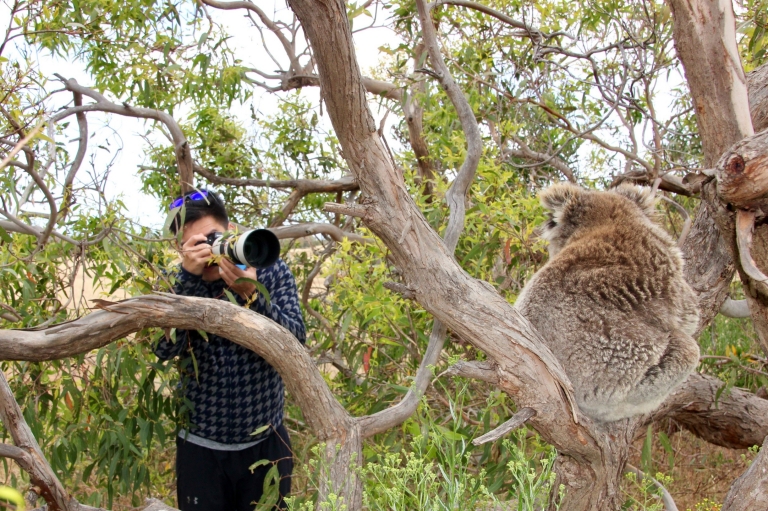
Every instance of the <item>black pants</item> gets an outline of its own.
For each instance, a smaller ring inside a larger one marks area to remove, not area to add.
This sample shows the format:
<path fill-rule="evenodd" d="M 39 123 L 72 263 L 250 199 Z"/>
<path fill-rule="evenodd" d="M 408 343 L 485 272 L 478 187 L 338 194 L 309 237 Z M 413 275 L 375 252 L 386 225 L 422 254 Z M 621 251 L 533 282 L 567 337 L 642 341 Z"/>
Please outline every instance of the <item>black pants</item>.
<path fill-rule="evenodd" d="M 262 497 L 264 480 L 269 469 L 276 463 L 280 477 L 279 490 L 280 498 L 276 508 L 285 509 L 284 497 L 289 495 L 290 491 L 293 460 L 289 437 L 284 425 L 280 425 L 263 441 L 249 448 L 238 451 L 228 451 L 216 450 L 196 445 L 177 437 L 177 450 L 176 465 L 178 506 L 181 511 L 253 511 L 256 503 Z M 258 466 L 252 474 L 249 467 L 260 460 L 268 460 L 274 463 Z"/>

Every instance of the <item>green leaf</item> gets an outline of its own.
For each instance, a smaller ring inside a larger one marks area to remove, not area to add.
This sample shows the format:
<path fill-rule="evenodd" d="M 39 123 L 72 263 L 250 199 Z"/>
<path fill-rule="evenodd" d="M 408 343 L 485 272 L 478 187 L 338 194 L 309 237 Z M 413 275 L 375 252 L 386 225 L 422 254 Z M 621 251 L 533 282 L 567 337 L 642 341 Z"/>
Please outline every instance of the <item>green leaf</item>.
<path fill-rule="evenodd" d="M 258 428 L 253 432 L 249 435 L 255 436 L 260 434 L 270 428 L 270 425 L 268 424 Z"/>
<path fill-rule="evenodd" d="M 0 227 L 0 240 L 1 240 L 7 243 L 12 243 L 12 239 L 5 229 L 1 226 Z"/>
<path fill-rule="evenodd" d="M 14 504 L 17 510 L 26 511 L 25 502 L 22 494 L 13 488 L 5 486 L 0 486 L 0 499 L 8 501 Z"/>
<path fill-rule="evenodd" d="M 652 451 L 653 435 L 653 429 L 652 425 L 648 425 L 646 436 L 641 453 L 641 469 L 647 474 L 654 474 L 653 467 Z"/>
<path fill-rule="evenodd" d="M 224 292 L 230 302 L 234 304 L 239 306 L 237 299 L 233 293 L 227 289 L 224 289 Z"/>

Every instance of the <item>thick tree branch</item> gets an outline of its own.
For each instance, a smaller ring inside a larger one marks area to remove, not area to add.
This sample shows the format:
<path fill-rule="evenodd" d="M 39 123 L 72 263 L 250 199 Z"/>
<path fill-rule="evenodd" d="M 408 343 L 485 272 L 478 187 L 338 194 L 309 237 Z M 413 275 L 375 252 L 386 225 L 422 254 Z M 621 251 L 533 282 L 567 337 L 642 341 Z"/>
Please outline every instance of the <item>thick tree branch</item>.
<path fill-rule="evenodd" d="M 105 310 L 95 312 L 77 320 L 39 331 L 27 330 L 0 330 L 0 359 L 37 361 L 57 359 L 70 356 L 103 346 L 114 340 L 149 327 L 199 329 L 224 337 L 255 351 L 280 373 L 289 391 L 301 409 L 309 427 L 322 442 L 326 442 L 325 459 L 320 464 L 328 473 L 319 475 L 321 481 L 340 481 L 330 490 L 349 498 L 355 492 L 346 488 L 355 482 L 339 479 L 339 474 L 347 474 L 351 463 L 359 463 L 361 441 L 357 424 L 334 397 L 305 348 L 285 329 L 264 317 L 245 308 L 220 300 L 157 294 L 115 303 L 100 301 L 99 306 Z"/>
<path fill-rule="evenodd" d="M 28 473 L 34 484 L 41 488 L 41 493 L 48 505 L 48 509 L 52 511 L 75 511 L 77 503 L 73 501 L 46 460 L 38 444 L 24 418 L 22 412 L 13 395 L 4 374 L 0 371 L 0 418 L 13 439 L 15 446 L 3 445 L 6 455 L 12 455 Z"/>
<path fill-rule="evenodd" d="M 467 155 L 455 179 L 445 197 L 450 209 L 448 225 L 444 237 L 447 251 L 454 252 L 460 235 L 464 228 L 466 195 L 473 180 L 482 151 L 482 143 L 478 126 L 470 106 L 463 93 L 453 79 L 443 59 L 429 13 L 424 0 L 416 0 L 422 28 L 423 41 L 442 85 L 458 113 L 467 143 Z M 431 367 L 437 363 L 445 341 L 448 326 L 436 317 L 433 325 L 428 346 L 417 372 L 413 385 L 401 402 L 394 406 L 371 416 L 360 419 L 362 434 L 366 437 L 385 431 L 401 423 L 413 414 L 430 381 Z M 401 235 L 406 235 L 410 227 L 406 224 Z"/>
<path fill-rule="evenodd" d="M 763 441 L 761 450 L 745 472 L 732 485 L 726 497 L 722 507 L 722 511 L 751 511 L 763 509 L 768 509 L 768 437 Z"/>
<path fill-rule="evenodd" d="M 763 440 L 768 434 L 768 401 L 748 392 L 734 387 L 723 393 L 724 382 L 711 376 L 693 373 L 683 385 L 667 398 L 661 406 L 644 420 L 644 424 L 668 418 L 672 419 L 699 437 L 713 444 L 729 448 L 742 449 L 761 444 Z M 638 428 L 637 433 L 642 434 L 642 428 Z"/>
<path fill-rule="evenodd" d="M 472 444 L 476 446 L 495 441 L 502 437 L 519 428 L 535 415 L 536 411 L 531 408 L 523 408 L 513 415 L 513 417 L 491 431 L 477 438 L 473 439 Z"/>
<path fill-rule="evenodd" d="M 748 96 L 751 117 L 754 131 L 759 132 L 768 128 L 768 64 L 764 64 L 747 74 Z"/>

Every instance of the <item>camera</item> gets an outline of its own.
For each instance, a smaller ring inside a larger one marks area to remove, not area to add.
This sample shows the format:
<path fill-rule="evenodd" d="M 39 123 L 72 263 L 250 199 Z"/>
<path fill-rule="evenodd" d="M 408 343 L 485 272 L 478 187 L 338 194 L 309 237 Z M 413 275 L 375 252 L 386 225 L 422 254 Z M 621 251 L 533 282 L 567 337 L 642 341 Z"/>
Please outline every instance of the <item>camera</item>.
<path fill-rule="evenodd" d="M 280 256 L 280 245 L 276 236 L 270 231 L 266 229 L 256 229 L 244 232 L 225 239 L 222 232 L 214 232 L 208 235 L 206 241 L 199 242 L 211 245 L 213 256 L 222 255 L 237 263 L 256 268 L 265 268 L 274 264 Z"/>

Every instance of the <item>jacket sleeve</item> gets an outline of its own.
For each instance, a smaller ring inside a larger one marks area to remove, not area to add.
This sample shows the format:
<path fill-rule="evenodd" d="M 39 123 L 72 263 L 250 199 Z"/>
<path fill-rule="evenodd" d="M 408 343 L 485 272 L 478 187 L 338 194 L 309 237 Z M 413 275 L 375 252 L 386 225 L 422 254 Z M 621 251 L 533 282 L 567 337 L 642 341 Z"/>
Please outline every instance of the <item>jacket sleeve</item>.
<path fill-rule="evenodd" d="M 161 337 L 154 349 L 156 356 L 161 360 L 168 360 L 179 355 L 185 351 L 189 341 L 188 330 L 176 330 L 175 343 L 166 336 Z M 201 277 L 191 274 L 182 267 L 180 266 L 175 275 L 175 280 L 173 288 L 174 293 L 185 296 L 198 296 L 200 287 Z"/>
<path fill-rule="evenodd" d="M 252 310 L 273 320 L 291 332 L 303 345 L 306 341 L 305 327 L 300 307 L 295 279 L 285 262 L 280 259 L 275 265 L 267 269 L 258 271 L 258 280 L 268 290 L 270 297 L 269 304 L 261 292 L 251 306 Z"/>

